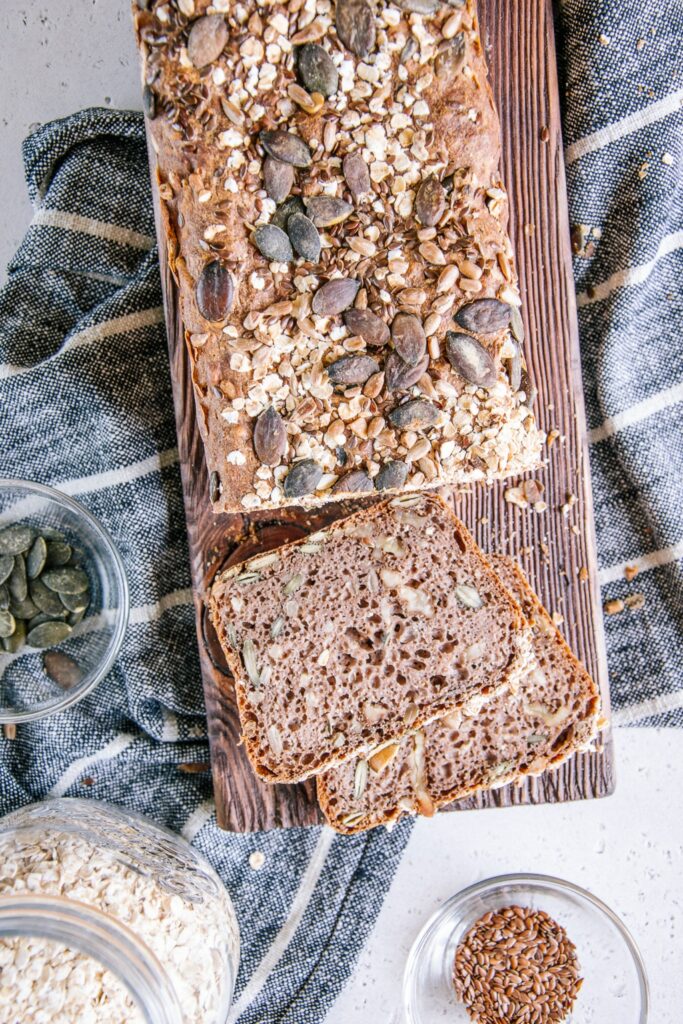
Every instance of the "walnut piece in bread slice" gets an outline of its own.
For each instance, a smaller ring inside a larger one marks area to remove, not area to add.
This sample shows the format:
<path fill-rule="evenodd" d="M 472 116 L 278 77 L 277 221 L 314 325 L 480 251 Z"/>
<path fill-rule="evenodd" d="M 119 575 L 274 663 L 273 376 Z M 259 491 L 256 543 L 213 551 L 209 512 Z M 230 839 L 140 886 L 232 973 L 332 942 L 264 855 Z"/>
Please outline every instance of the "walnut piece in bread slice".
<path fill-rule="evenodd" d="M 483 789 L 498 787 L 526 775 L 533 775 L 557 765 L 592 741 L 598 728 L 600 700 L 596 684 L 575 657 L 534 594 L 518 565 L 505 556 L 491 556 L 491 563 L 509 592 L 519 601 L 532 628 L 534 660 L 515 687 L 491 700 L 474 716 L 457 712 L 430 724 L 400 742 L 365 752 L 361 757 L 320 775 L 317 781 L 318 798 L 325 817 L 336 830 L 348 834 L 396 821 L 406 814 L 432 815 L 439 807 Z"/>
<path fill-rule="evenodd" d="M 383 502 L 336 523 L 323 533 L 259 556 L 220 575 L 210 591 L 210 614 L 234 677 L 245 748 L 256 774 L 270 782 L 295 782 L 354 757 L 361 751 L 394 741 L 446 713 L 479 707 L 518 679 L 530 657 L 530 633 L 520 608 L 504 587 L 473 540 L 443 500 L 433 495 L 410 495 Z"/>

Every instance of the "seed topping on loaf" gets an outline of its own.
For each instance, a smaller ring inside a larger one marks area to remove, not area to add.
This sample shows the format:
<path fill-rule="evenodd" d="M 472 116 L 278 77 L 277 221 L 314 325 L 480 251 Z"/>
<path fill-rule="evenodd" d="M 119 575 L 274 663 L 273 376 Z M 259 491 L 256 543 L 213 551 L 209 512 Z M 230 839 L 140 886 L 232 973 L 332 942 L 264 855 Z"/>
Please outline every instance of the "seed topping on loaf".
<path fill-rule="evenodd" d="M 284 482 L 299 462 L 311 459 L 320 471 L 307 501 L 326 500 L 344 473 L 358 472 L 378 482 L 386 465 L 403 465 L 400 487 L 412 488 L 504 476 L 535 464 L 542 439 L 528 407 L 518 338 L 520 300 L 507 228 L 507 195 L 498 177 L 499 138 L 473 4 L 415 0 L 377 5 L 361 0 L 294 0 L 265 4 L 229 0 L 152 2 L 135 17 L 144 60 L 145 106 L 159 165 L 159 186 L 171 268 L 178 278 L 207 455 L 217 509 L 279 505 L 302 495 Z M 277 464 L 261 459 L 254 429 L 262 413 L 272 406 L 285 424 L 287 443 Z M 396 405 L 426 397 L 438 411 L 422 438 L 387 415 Z M 348 357 L 365 357 L 369 346 L 379 368 L 366 379 L 337 379 L 328 369 Z M 455 343 L 467 353 L 453 360 L 448 331 L 470 341 Z M 353 311 L 376 318 L 373 329 L 344 315 Z M 472 374 L 472 352 L 485 370 Z M 228 459 L 237 450 L 245 460 Z"/>

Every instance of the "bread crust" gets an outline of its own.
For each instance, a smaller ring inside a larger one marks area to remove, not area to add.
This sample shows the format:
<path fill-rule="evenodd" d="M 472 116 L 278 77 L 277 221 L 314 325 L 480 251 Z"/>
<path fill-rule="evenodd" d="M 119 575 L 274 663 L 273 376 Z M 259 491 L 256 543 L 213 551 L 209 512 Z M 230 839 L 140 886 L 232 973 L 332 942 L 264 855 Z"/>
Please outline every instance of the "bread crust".
<path fill-rule="evenodd" d="M 377 47 L 363 60 L 341 44 L 330 13 L 290 0 L 262 9 L 252 0 L 236 5 L 223 0 L 152 0 L 133 12 L 142 59 L 149 133 L 157 164 L 157 188 L 170 268 L 176 280 L 215 512 L 233 512 L 294 504 L 317 505 L 336 497 L 332 490 L 349 471 L 363 469 L 374 481 L 387 462 L 404 463 L 407 475 L 391 492 L 504 477 L 537 465 L 542 440 L 519 380 L 523 357 L 509 327 L 472 335 L 490 357 L 494 368 L 486 387 L 467 381 L 447 360 L 446 332 L 463 332 L 452 320 L 462 307 L 480 299 L 498 300 L 511 309 L 520 302 L 508 225 L 508 199 L 499 176 L 500 136 L 473 2 L 443 7 L 429 18 L 382 3 L 375 11 Z M 271 222 L 276 206 L 264 191 L 262 130 L 290 131 L 311 148 L 311 167 L 296 170 L 292 194 L 306 200 L 323 194 L 350 202 L 354 210 L 345 221 L 320 229 L 324 245 L 318 261 L 269 262 L 253 244 L 254 227 Z M 347 330 L 340 315 L 318 316 L 310 307 L 319 285 L 342 275 L 359 282 L 356 306 L 368 306 L 389 326 L 399 311 L 416 315 L 428 332 L 428 365 L 417 381 L 399 390 L 389 390 L 385 370 L 392 343 L 375 349 Z M 313 114 L 301 108 L 295 50 L 305 41 L 325 48 L 339 72 L 339 87 Z M 211 261 L 218 261 L 231 276 L 235 298 L 222 320 L 206 320 L 197 302 L 197 282 Z M 265 465 L 253 447 L 255 420 L 272 404 L 286 425 L 286 446 L 277 465 Z M 207 65 L 193 65 L 192 31 L 206 14 L 227 26 L 227 43 Z M 379 375 L 359 384 L 339 385 L 330 381 L 326 367 L 349 354 L 365 354 L 377 359 Z M 437 420 L 424 429 L 398 429 L 387 418 L 394 406 L 416 397 L 426 398 L 438 408 Z M 432 178 L 445 186 L 445 208 L 434 227 L 419 222 L 420 186 Z M 311 492 L 288 494 L 285 482 L 292 465 L 311 458 L 322 471 Z M 372 181 L 370 194 L 355 198 L 343 173 L 344 156 L 361 154 Z"/>

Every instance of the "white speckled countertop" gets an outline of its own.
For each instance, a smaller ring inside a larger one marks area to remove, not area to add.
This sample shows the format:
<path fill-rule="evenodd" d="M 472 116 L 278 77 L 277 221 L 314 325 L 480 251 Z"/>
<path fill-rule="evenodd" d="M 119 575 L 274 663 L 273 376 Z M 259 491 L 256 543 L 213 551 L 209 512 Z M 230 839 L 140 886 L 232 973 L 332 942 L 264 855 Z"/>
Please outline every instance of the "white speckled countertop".
<path fill-rule="evenodd" d="M 652 1001 L 651 1024 L 680 1024 L 683 1015 L 683 731 L 622 729 L 617 732 L 617 794 L 603 801 L 445 815 L 417 825 L 374 932 L 352 979 L 325 1024 L 398 1024 L 400 984 L 405 957 L 415 934 L 444 899 L 477 880 L 510 871 L 532 871 L 557 875 L 587 887 L 623 917 L 639 945 L 650 976 Z M 24 185 L 20 145 L 30 126 L 93 105 L 139 109 L 139 78 L 127 0 L 1 0 L 0 29 L 4 43 L 3 87 L 0 102 L 0 176 L 5 185 L 0 213 L 0 281 L 5 279 L 5 267 L 32 216 Z"/>

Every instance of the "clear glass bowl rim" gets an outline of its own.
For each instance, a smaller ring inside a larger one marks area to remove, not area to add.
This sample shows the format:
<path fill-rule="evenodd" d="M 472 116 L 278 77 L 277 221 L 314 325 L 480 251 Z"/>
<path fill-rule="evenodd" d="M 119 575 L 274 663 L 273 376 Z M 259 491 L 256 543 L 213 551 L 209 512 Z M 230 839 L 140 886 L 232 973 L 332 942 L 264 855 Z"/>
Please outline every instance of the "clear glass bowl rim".
<path fill-rule="evenodd" d="M 549 875 L 533 873 L 512 873 L 492 877 L 470 885 L 445 901 L 430 917 L 418 934 L 410 949 L 404 970 L 402 988 L 402 998 L 407 1021 L 413 1021 L 413 1016 L 408 1014 L 409 1006 L 409 987 L 416 964 L 422 952 L 425 943 L 435 924 L 461 902 L 475 895 L 489 895 L 508 885 L 526 885 L 542 889 L 570 893 L 588 902 L 611 922 L 623 940 L 633 960 L 641 996 L 639 1024 L 646 1024 L 649 1010 L 649 985 L 644 961 L 637 945 L 630 932 L 620 918 L 603 901 L 577 884 Z"/>
<path fill-rule="evenodd" d="M 7 490 L 22 488 L 70 509 L 75 515 L 85 520 L 101 541 L 108 554 L 112 571 L 120 590 L 121 598 L 117 612 L 114 631 L 109 643 L 105 659 L 80 684 L 65 692 L 63 696 L 46 706 L 42 706 L 34 710 L 16 711 L 0 707 L 0 724 L 16 724 L 37 720 L 62 711 L 79 701 L 92 691 L 110 671 L 120 651 L 128 623 L 130 610 L 129 586 L 122 559 L 110 535 L 101 524 L 83 505 L 64 493 L 47 485 L 22 479 L 0 477 L 0 490 Z"/>
<path fill-rule="evenodd" d="M 96 808 L 104 817 L 108 816 L 121 825 L 153 832 L 176 847 L 226 895 L 237 922 L 237 917 L 228 887 L 204 853 L 179 833 L 141 812 L 104 800 L 96 800 L 79 797 L 48 797 L 15 809 L 0 817 L 0 850 L 4 836 L 39 829 L 49 832 L 65 831 L 77 835 L 84 825 L 77 817 L 70 817 L 71 810 L 87 814 Z M 72 917 L 87 911 L 91 916 L 91 924 L 95 919 L 108 921 L 110 928 L 119 930 L 123 941 L 128 934 L 131 940 L 128 945 L 129 954 L 146 960 L 149 969 L 159 962 L 149 946 L 122 921 L 90 906 L 73 901 L 68 897 L 51 897 L 38 894 L 37 900 L 50 901 L 72 911 Z M 222 999 L 212 1024 L 228 1024 L 240 960 L 241 940 L 237 923 L 238 934 L 234 961 L 226 960 Z M 31 818 L 31 811 L 52 808 L 58 819 Z M 0 910 L 10 902 L 19 903 L 24 894 L 0 897 Z M 170 983 L 165 969 L 162 965 L 158 977 L 163 983 L 162 989 Z M 101 949 L 96 940 L 95 947 L 84 950 L 101 959 Z M 97 838 L 86 834 L 86 841 L 97 847 Z M 146 991 L 139 991 L 137 995 L 154 996 L 147 985 Z M 93 939 L 92 930 L 89 938 L 84 931 L 80 938 L 89 941 Z M 119 973 L 116 965 L 111 965 L 114 972 Z M 0 934 L 4 924 L 0 918 Z"/>

